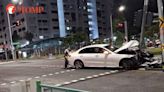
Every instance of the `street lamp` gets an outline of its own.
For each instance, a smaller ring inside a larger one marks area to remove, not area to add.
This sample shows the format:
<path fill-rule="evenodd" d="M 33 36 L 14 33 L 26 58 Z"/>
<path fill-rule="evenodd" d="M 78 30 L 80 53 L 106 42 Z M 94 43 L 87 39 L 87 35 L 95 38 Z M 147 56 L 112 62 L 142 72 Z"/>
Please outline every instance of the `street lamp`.
<path fill-rule="evenodd" d="M 128 33 L 127 22 L 128 21 L 124 20 L 124 24 L 125 36 L 126 41 L 128 41 Z M 125 11 L 126 7 L 123 5 L 122 5 L 118 8 L 119 12 L 121 12 Z"/>
<path fill-rule="evenodd" d="M 118 10 L 121 12 L 122 12 L 127 8 L 123 5 L 121 5 Z"/>

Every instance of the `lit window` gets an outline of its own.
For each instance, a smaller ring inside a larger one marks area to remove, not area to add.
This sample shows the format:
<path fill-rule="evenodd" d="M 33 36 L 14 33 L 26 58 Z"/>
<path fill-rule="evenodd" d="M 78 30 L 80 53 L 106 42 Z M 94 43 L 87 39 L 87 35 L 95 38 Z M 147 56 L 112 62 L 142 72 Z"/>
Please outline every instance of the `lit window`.
<path fill-rule="evenodd" d="M 93 12 L 93 9 L 87 9 L 88 12 Z"/>
<path fill-rule="evenodd" d="M 89 25 L 93 25 L 93 22 L 89 21 L 88 23 Z"/>
<path fill-rule="evenodd" d="M 92 6 L 93 4 L 88 2 L 87 5 L 88 6 Z"/>
<path fill-rule="evenodd" d="M 88 15 L 88 18 L 91 19 L 94 17 L 92 15 Z"/>

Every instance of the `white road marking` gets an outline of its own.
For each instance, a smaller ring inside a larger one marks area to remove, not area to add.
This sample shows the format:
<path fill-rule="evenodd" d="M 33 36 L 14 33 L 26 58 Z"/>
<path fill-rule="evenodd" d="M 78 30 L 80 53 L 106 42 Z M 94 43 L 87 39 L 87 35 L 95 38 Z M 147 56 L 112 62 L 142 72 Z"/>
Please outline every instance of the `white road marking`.
<path fill-rule="evenodd" d="M 20 82 L 24 82 L 26 80 L 19 80 Z"/>
<path fill-rule="evenodd" d="M 0 65 L 13 63 L 16 61 L 9 61 L 7 62 L 1 62 Z"/>
<path fill-rule="evenodd" d="M 94 78 L 91 76 L 87 76 L 89 77 L 85 77 L 88 79 Z"/>
<path fill-rule="evenodd" d="M 57 84 L 54 86 L 58 87 L 63 85 L 62 84 Z"/>
<path fill-rule="evenodd" d="M 71 83 L 72 82 L 64 82 L 64 85 L 67 85 Z"/>
<path fill-rule="evenodd" d="M 107 72 L 101 73 L 97 75 L 88 76 L 85 78 L 80 78 L 77 80 L 73 80 L 69 82 L 65 82 L 62 84 L 57 84 L 54 86 L 59 86 L 57 87 L 67 85 L 74 83 L 77 83 L 78 82 L 87 80 L 97 78 L 108 75 L 118 72 L 119 71 L 109 71 L 111 72 Z"/>
<path fill-rule="evenodd" d="M 71 69 L 71 71 L 75 71 L 75 69 Z"/>
<path fill-rule="evenodd" d="M 98 75 L 103 76 L 106 74 L 102 73 Z"/>
<path fill-rule="evenodd" d="M 55 73 L 56 75 L 60 73 L 58 72 Z"/>
<path fill-rule="evenodd" d="M 70 72 L 70 70 L 66 70 L 66 72 Z"/>
<path fill-rule="evenodd" d="M 115 73 L 119 71 L 117 70 L 113 71 L 110 71 L 110 73 Z"/>
<path fill-rule="evenodd" d="M 2 83 L 1 86 L 3 86 L 7 85 L 7 83 Z"/>
<path fill-rule="evenodd" d="M 47 74 L 50 76 L 54 75 L 50 73 L 51 74 Z"/>
<path fill-rule="evenodd" d="M 48 75 L 42 75 L 42 77 L 46 77 Z"/>
<path fill-rule="evenodd" d="M 78 82 L 80 80 L 73 80 L 70 82 L 75 83 L 73 82 Z"/>
<path fill-rule="evenodd" d="M 61 71 L 60 73 L 65 73 L 65 71 Z"/>
<path fill-rule="evenodd" d="M 83 81 L 81 80 L 86 80 L 86 78 L 81 78 L 78 80 Z"/>
<path fill-rule="evenodd" d="M 41 77 L 37 76 L 35 77 L 33 77 L 37 79 Z"/>
<path fill-rule="evenodd" d="M 9 83 L 14 84 L 17 83 L 15 82 L 17 81 L 13 81 Z"/>
<path fill-rule="evenodd" d="M 93 77 L 99 77 L 99 75 L 93 75 Z"/>
<path fill-rule="evenodd" d="M 106 75 L 110 74 L 110 72 L 105 72 Z"/>
<path fill-rule="evenodd" d="M 30 81 L 28 80 L 32 80 L 32 78 L 28 78 L 27 80 Z"/>

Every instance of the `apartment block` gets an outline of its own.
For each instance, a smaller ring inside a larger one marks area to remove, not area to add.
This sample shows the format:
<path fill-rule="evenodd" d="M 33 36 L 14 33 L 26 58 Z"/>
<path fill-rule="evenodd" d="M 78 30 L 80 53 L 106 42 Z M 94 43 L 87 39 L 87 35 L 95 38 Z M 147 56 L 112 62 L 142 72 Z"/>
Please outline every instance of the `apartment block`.
<path fill-rule="evenodd" d="M 39 14 L 25 14 L 18 12 L 15 13 L 10 15 L 9 20 L 10 18 L 12 34 L 15 33 L 19 35 L 21 39 L 25 38 L 27 32 L 33 34 L 32 42 L 33 41 L 37 41 L 41 39 L 45 39 L 57 37 L 64 37 L 68 36 L 73 33 L 81 31 L 85 32 L 89 40 L 110 38 L 110 17 L 112 9 L 113 4 L 113 0 L 23 0 L 22 4 L 20 5 L 26 7 L 31 7 L 40 6 L 44 7 L 44 12 L 43 12 Z M 0 0 L 0 45 L 5 44 L 3 43 L 10 45 L 9 25 L 7 16 L 6 9 L 7 4 L 11 3 L 10 0 Z M 17 21 L 21 21 L 21 25 L 15 26 L 13 26 Z"/>

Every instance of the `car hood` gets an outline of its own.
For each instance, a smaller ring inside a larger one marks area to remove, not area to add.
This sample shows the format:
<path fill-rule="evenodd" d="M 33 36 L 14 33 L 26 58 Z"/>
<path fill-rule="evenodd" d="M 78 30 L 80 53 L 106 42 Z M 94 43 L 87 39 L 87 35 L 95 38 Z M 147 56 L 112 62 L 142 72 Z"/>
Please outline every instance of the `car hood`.
<path fill-rule="evenodd" d="M 138 48 L 139 44 L 140 43 L 136 40 L 132 40 L 128 42 L 118 49 L 113 52 L 117 53 L 123 50 L 128 49 Z"/>

